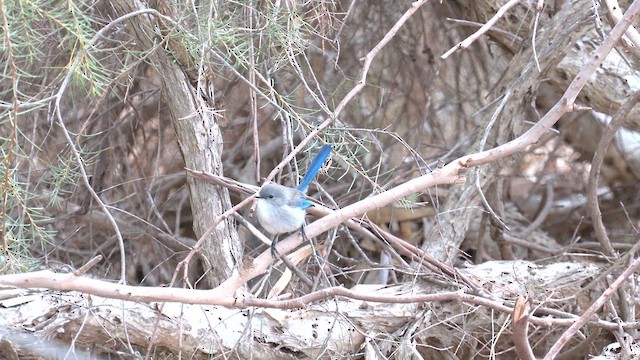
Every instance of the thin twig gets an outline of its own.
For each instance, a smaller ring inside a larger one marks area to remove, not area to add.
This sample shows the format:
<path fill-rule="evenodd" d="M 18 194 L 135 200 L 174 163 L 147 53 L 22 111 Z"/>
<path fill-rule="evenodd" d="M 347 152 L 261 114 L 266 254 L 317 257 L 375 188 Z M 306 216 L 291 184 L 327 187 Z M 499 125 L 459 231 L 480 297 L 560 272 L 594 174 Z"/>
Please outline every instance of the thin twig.
<path fill-rule="evenodd" d="M 488 125 L 486 126 L 484 134 L 480 142 L 479 152 L 483 151 L 492 128 L 495 123 L 500 116 L 504 107 L 511 97 L 511 91 L 507 91 L 502 97 L 503 97 L 497 108 L 493 113 Z M 509 228 L 500 217 L 493 209 L 486 198 L 482 189 L 480 182 L 481 175 L 480 174 L 481 169 L 478 166 L 476 169 L 475 184 L 483 204 L 486 209 L 497 224 L 499 224 L 502 229 L 510 230 Z"/>
<path fill-rule="evenodd" d="M 446 59 L 457 50 L 462 50 L 466 49 L 485 33 L 491 29 L 491 28 L 506 12 L 508 10 L 515 5 L 521 1 L 519 0 L 511 0 L 502 6 L 490 20 L 485 23 L 482 27 L 473 34 L 464 40 L 453 47 L 441 56 L 442 61 Z"/>
<path fill-rule="evenodd" d="M 622 38 L 624 44 L 626 49 L 635 55 L 636 58 L 640 57 L 640 34 L 636 28 L 632 24 L 627 30 L 625 34 L 627 36 Z M 621 8 L 617 0 L 604 0 L 604 4 L 606 5 L 608 12 L 608 18 L 612 25 L 620 21 L 623 15 Z"/>
<path fill-rule="evenodd" d="M 507 37 L 511 42 L 518 43 L 522 42 L 522 38 L 510 32 L 497 28 L 491 28 L 488 32 L 494 32 L 503 36 Z M 446 21 L 450 22 L 457 25 L 472 27 L 476 28 L 480 28 L 484 25 L 483 23 L 466 20 L 459 19 L 447 18 Z"/>
<path fill-rule="evenodd" d="M 86 274 L 90 269 L 103 259 L 102 255 L 97 255 L 91 259 L 85 264 L 75 271 L 74 270 L 74 275 L 77 276 L 82 276 Z"/>

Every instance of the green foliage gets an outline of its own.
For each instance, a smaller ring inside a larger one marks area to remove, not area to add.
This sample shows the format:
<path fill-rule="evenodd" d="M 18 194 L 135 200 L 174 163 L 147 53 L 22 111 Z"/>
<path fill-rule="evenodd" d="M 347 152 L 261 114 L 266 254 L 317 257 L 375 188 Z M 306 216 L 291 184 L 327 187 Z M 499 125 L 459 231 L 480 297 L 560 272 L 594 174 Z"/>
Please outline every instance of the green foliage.
<path fill-rule="evenodd" d="M 48 170 L 41 167 L 43 158 L 38 157 L 42 150 L 34 143 L 36 131 L 40 125 L 50 126 L 52 122 L 36 123 L 33 119 L 43 119 L 47 111 L 46 105 L 52 105 L 50 96 L 57 92 L 62 78 L 58 75 L 77 58 L 78 64 L 72 80 L 90 94 L 96 95 L 104 92 L 109 83 L 108 74 L 90 49 L 96 20 L 91 13 L 90 4 L 79 1 L 48 1 L 44 0 L 22 1 L 3 1 L 0 13 L 3 32 L 1 58 L 4 71 L 0 77 L 0 214 L 0 225 L 2 262 L 0 272 L 14 272 L 33 265 L 28 251 L 35 245 L 42 249 L 53 242 L 55 232 L 49 225 L 53 222 L 45 209 L 58 201 L 62 183 L 74 183 L 78 177 L 77 167 L 61 161 L 61 165 L 69 171 L 51 171 L 54 186 L 48 189 L 41 175 Z"/>
<path fill-rule="evenodd" d="M 98 95 L 106 89 L 110 76 L 92 51 L 91 39 L 94 34 L 97 19 L 92 16 L 90 9 L 91 4 L 80 1 L 56 1 L 38 0 L 26 1 L 3 1 L 2 15 L 6 21 L 4 29 L 6 35 L 2 37 L 2 47 L 7 50 L 6 57 L 7 65 L 15 69 L 14 74 L 4 71 L 4 80 L 13 81 L 17 88 L 21 88 L 25 80 L 38 77 L 42 71 L 41 64 L 53 65 L 59 68 L 68 68 L 73 59 L 80 59 L 73 78 L 75 83 L 86 87 L 93 95 Z M 33 101 L 29 94 L 18 92 L 21 101 Z M 68 57 L 61 56 L 67 52 Z M 52 50 L 56 50 L 52 58 Z M 26 88 L 30 83 L 24 83 Z M 9 91 L 11 87 L 4 90 Z"/>
<path fill-rule="evenodd" d="M 3 236 L 0 251 L 6 261 L 1 264 L 0 269 L 2 273 L 24 270 L 25 266 L 30 267 L 33 265 L 27 250 L 35 243 L 43 247 L 47 243 L 51 242 L 55 232 L 47 228 L 45 224 L 50 223 L 51 219 L 46 214 L 43 207 L 38 206 L 40 198 L 38 194 L 29 191 L 30 186 L 18 173 L 17 163 L 25 160 L 19 158 L 19 153 L 10 151 L 3 151 L 0 165 L 0 194 L 1 198 L 0 221 L 0 232 Z M 0 142 L 3 150 L 11 140 L 2 138 Z M 16 164 L 10 168 L 10 164 Z"/>
<path fill-rule="evenodd" d="M 248 69 L 252 67 L 266 69 L 277 68 L 286 57 L 285 52 L 300 54 L 306 47 L 305 34 L 299 29 L 302 23 L 293 12 L 269 2 L 265 3 L 263 7 L 250 7 L 250 5 L 239 3 L 228 3 L 223 5 L 213 2 L 207 2 L 194 15 L 193 21 L 197 24 L 194 35 L 200 44 L 208 44 L 210 48 L 226 53 L 228 62 L 233 64 L 239 69 Z M 199 58 L 199 54 L 194 54 L 195 58 Z"/>
<path fill-rule="evenodd" d="M 190 60 L 178 59 L 184 68 L 199 68 L 198 76 L 211 71 L 218 77 L 228 77 L 230 66 L 248 82 L 252 71 L 261 79 L 252 82 L 258 92 L 258 98 L 266 99 L 280 110 L 277 114 L 283 126 L 291 126 L 282 132 L 285 137 L 296 132 L 305 135 L 317 126 L 317 120 L 331 115 L 334 106 L 323 95 L 325 85 L 318 81 L 307 56 L 308 49 L 318 44 L 315 40 L 326 41 L 333 28 L 328 24 L 336 18 L 330 13 L 336 9 L 334 3 L 315 1 L 271 2 L 229 1 L 225 2 L 200 2 L 193 12 L 192 3 L 185 3 L 184 7 L 175 13 L 185 14 L 183 18 L 177 19 L 170 39 L 183 46 L 186 52 L 172 48 L 174 55 L 188 52 Z M 374 133 L 369 140 L 352 134 L 362 129 L 348 129 L 339 124 L 324 132 L 325 142 L 333 144 L 362 144 L 354 150 L 345 149 L 346 153 L 365 149 L 364 144 L 373 141 Z M 352 165 L 353 170 L 361 172 L 362 167 L 356 156 L 346 156 L 343 160 Z M 366 177 L 380 175 L 376 166 L 369 168 Z M 301 103 L 300 98 L 313 98 L 314 104 Z M 198 64 L 194 66 L 183 66 L 192 63 Z M 387 135 L 383 130 L 378 134 Z"/>

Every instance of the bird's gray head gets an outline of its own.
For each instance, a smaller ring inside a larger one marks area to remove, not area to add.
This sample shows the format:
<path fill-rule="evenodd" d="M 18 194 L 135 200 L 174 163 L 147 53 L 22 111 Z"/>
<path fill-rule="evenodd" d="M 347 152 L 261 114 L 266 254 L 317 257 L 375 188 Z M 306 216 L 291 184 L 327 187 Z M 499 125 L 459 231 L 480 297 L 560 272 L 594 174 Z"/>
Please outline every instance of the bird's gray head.
<path fill-rule="evenodd" d="M 281 206 L 286 205 L 291 197 L 291 192 L 298 192 L 294 189 L 285 187 L 281 185 L 271 183 L 265 186 L 260 190 L 258 197 L 261 201 L 265 201 L 273 205 Z"/>
<path fill-rule="evenodd" d="M 312 206 L 311 202 L 303 198 L 304 194 L 299 190 L 294 188 L 290 188 L 277 184 L 268 184 L 261 189 L 257 197 L 258 201 L 256 211 L 257 217 L 259 222 L 266 231 L 274 235 L 296 231 L 303 226 L 305 218 L 305 208 Z"/>

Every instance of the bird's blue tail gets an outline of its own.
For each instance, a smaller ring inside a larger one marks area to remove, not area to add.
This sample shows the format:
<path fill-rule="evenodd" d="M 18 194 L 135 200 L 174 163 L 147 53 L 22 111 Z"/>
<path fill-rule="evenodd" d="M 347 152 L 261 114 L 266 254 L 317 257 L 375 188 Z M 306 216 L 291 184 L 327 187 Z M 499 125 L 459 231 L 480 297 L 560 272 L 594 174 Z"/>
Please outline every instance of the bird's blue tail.
<path fill-rule="evenodd" d="M 306 193 L 311 182 L 327 158 L 330 154 L 332 150 L 332 146 L 325 143 L 320 149 L 317 154 L 312 161 L 305 175 L 299 185 L 297 189 L 305 193 Z"/>

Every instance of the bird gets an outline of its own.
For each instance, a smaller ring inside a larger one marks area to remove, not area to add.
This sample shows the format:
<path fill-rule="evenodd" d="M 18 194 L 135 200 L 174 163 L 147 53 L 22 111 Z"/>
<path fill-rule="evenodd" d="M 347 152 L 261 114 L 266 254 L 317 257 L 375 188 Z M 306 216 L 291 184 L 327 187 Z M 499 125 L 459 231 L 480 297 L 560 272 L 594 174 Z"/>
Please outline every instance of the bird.
<path fill-rule="evenodd" d="M 270 183 L 261 188 L 257 196 L 258 201 L 256 209 L 256 213 L 258 221 L 264 230 L 271 234 L 276 236 L 281 234 L 294 232 L 300 229 L 304 238 L 304 228 L 306 209 L 314 205 L 306 197 L 306 193 L 311 182 L 332 151 L 332 145 L 325 144 L 320 149 L 311 162 L 307 172 L 298 186 L 293 188 L 274 183 Z M 271 245 L 271 254 L 275 259 L 278 253 L 275 247 L 276 241 L 274 240 Z"/>

